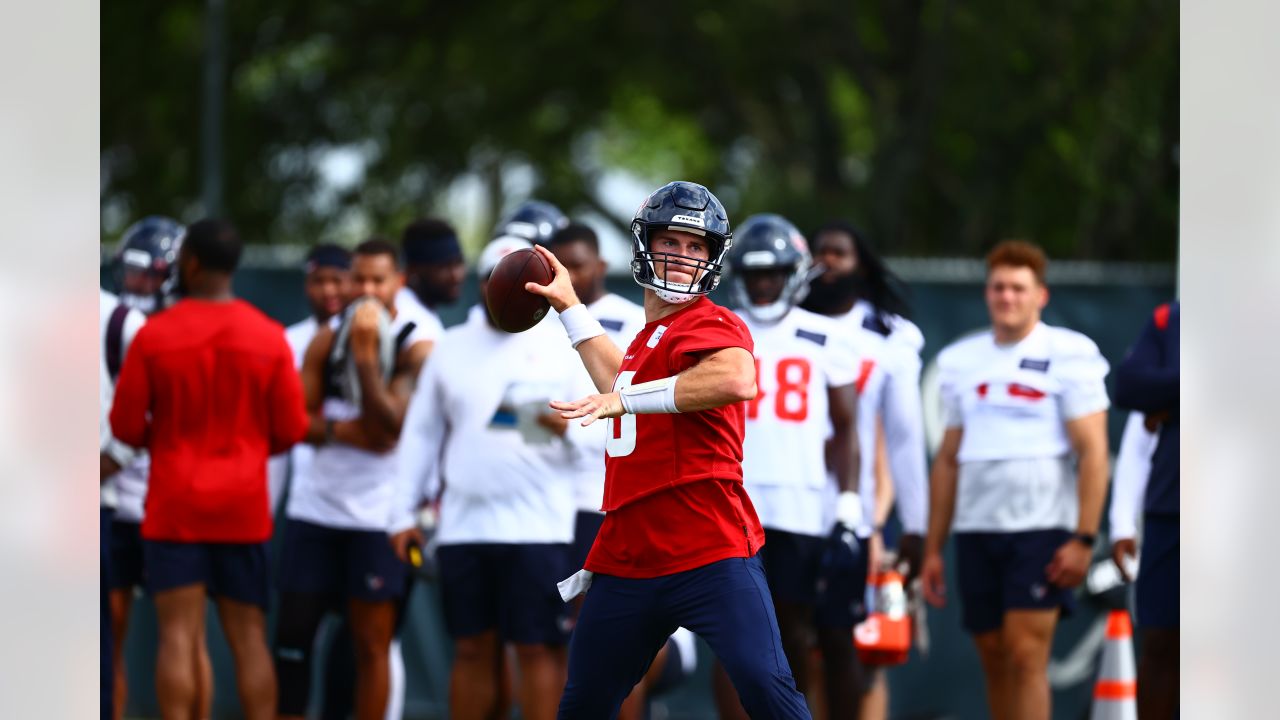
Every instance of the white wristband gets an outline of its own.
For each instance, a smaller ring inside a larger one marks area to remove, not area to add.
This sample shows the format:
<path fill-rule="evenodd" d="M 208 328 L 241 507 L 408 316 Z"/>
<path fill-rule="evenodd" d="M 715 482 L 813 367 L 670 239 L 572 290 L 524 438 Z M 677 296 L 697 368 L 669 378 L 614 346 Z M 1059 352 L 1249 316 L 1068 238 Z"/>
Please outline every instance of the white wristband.
<path fill-rule="evenodd" d="M 679 413 L 675 403 L 675 389 L 677 376 L 670 377 L 629 386 L 618 391 L 624 409 L 627 413 L 638 414 Z"/>
<path fill-rule="evenodd" d="M 605 330 L 601 325 L 590 313 L 584 304 L 579 303 L 568 308 L 563 312 L 559 314 L 559 318 L 567 332 L 571 344 L 575 349 L 581 343 L 592 338 L 605 334 Z"/>
<path fill-rule="evenodd" d="M 863 510 L 860 496 L 854 491 L 844 491 L 839 494 L 835 508 L 835 516 L 837 521 L 847 527 L 857 529 L 863 522 Z"/>

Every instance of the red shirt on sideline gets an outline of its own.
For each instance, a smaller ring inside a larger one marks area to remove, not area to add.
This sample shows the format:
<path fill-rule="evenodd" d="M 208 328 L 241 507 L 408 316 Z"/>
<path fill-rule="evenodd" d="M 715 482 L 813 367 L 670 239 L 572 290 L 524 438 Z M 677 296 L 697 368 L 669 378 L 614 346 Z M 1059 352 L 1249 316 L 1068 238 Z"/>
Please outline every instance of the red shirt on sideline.
<path fill-rule="evenodd" d="M 764 543 L 764 531 L 743 485 L 741 465 L 745 430 L 744 403 L 690 413 L 627 415 L 611 419 L 611 434 L 606 445 L 605 519 L 585 564 L 589 571 L 628 578 L 648 578 L 685 571 L 728 558 L 753 556 Z M 754 345 L 749 331 L 736 315 L 702 297 L 664 318 L 646 324 L 626 350 L 614 389 L 672 376 L 696 364 L 698 354 L 736 346 L 752 352 Z"/>
<path fill-rule="evenodd" d="M 147 448 L 152 459 L 141 534 L 145 539 L 192 542 L 261 542 L 271 538 L 272 528 L 266 472 L 267 456 L 286 450 L 304 437 L 308 424 L 302 388 L 282 327 L 242 299 L 223 302 L 187 299 L 152 317 L 136 336 L 121 370 L 110 418 L 113 434 L 125 444 Z"/>

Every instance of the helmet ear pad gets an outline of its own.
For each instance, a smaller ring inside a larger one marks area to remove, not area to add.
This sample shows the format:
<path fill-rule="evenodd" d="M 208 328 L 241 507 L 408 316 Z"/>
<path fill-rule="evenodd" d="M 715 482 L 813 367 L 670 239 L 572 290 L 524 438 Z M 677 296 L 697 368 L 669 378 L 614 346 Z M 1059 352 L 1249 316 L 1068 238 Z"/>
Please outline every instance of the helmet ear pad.
<path fill-rule="evenodd" d="M 792 307 L 799 305 L 807 294 L 814 267 L 807 243 L 803 236 L 791 222 L 776 214 L 757 214 L 748 218 L 739 228 L 734 246 L 728 258 L 732 302 L 756 321 L 766 324 L 776 322 L 786 316 Z M 752 302 L 745 283 L 745 274 L 753 270 L 784 269 L 789 274 L 779 295 L 773 302 L 762 304 Z"/>

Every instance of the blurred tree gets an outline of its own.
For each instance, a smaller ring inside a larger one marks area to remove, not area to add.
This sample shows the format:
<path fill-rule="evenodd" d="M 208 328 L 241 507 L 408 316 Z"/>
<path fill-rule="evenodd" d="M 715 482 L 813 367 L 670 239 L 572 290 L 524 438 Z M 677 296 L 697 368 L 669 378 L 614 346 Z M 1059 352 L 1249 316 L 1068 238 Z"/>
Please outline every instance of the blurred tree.
<path fill-rule="evenodd" d="M 648 0 L 643 3 L 492 1 L 285 0 L 229 4 L 224 196 L 229 213 L 254 242 L 309 242 L 378 230 L 393 235 L 413 216 L 439 209 L 449 187 L 462 176 L 480 182 L 489 205 L 473 218 L 460 218 L 475 236 L 490 228 L 516 169 L 532 168 L 535 194 L 574 211 L 608 212 L 597 192 L 604 173 L 622 168 L 654 184 L 676 177 L 705 182 L 724 199 L 734 217 L 767 209 L 789 215 L 804 229 L 836 215 L 853 218 L 890 254 L 972 255 L 1011 234 L 1036 239 L 1058 257 L 1142 260 L 1173 260 L 1177 235 L 1178 17 L 1175 6 L 1151 0 L 1033 4 L 925 0 L 885 3 Z M 105 235 L 141 213 L 166 212 L 189 219 L 200 214 L 198 153 L 203 4 L 194 0 L 139 0 L 105 5 L 102 12 L 102 198 Z"/>

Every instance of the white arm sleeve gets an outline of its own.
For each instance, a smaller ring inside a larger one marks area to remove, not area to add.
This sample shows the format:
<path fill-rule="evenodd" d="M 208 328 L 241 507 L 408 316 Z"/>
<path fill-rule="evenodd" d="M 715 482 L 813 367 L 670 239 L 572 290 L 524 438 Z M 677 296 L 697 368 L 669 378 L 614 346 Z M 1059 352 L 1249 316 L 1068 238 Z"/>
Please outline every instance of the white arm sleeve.
<path fill-rule="evenodd" d="M 440 489 L 440 471 L 439 462 L 442 457 L 447 428 L 438 380 L 438 374 L 434 369 L 438 363 L 428 360 L 420 373 L 417 385 L 409 403 L 398 445 L 398 467 L 388 531 L 393 534 L 414 527 L 418 508 L 423 500 L 436 497 Z"/>
<path fill-rule="evenodd" d="M 1141 513 L 1145 491 L 1149 478 L 1153 454 L 1158 441 L 1158 434 L 1149 432 L 1144 425 L 1145 416 L 1138 412 L 1131 412 L 1128 417 L 1121 440 L 1115 466 L 1109 515 L 1111 541 L 1136 537 L 1137 519 Z"/>
<path fill-rule="evenodd" d="M 899 356 L 886 376 L 881 413 L 884 428 L 890 471 L 895 488 L 897 512 L 905 534 L 924 534 L 927 524 L 929 492 L 926 466 L 922 400 L 919 385 L 921 369 L 920 358 L 907 348 L 902 348 L 895 354 Z"/>

